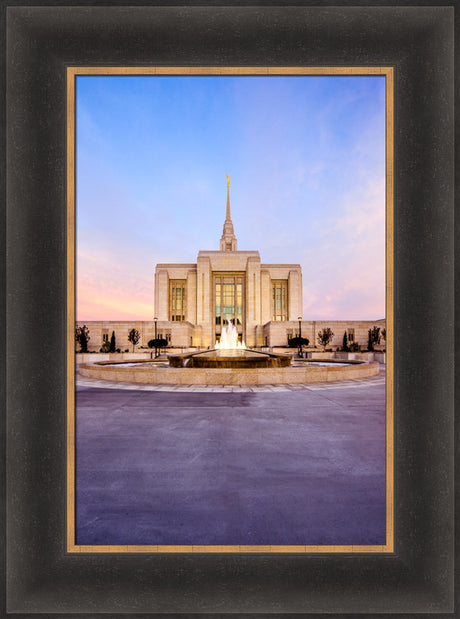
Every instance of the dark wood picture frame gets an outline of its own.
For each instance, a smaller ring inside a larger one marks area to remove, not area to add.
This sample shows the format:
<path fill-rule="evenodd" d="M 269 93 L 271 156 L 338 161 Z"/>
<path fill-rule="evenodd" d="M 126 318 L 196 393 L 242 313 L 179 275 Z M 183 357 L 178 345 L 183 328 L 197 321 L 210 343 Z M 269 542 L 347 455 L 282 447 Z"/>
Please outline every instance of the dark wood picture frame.
<path fill-rule="evenodd" d="M 6 385 L 7 539 L 6 547 L 8 587 L 6 612 L 11 613 L 324 613 L 447 613 L 453 611 L 454 504 L 453 481 L 453 219 L 454 3 L 447 6 L 244 6 L 67 6 L 5 6 L 7 147 L 6 154 L 6 346 L 8 361 L 3 379 Z M 395 552 L 391 555 L 229 555 L 67 554 L 66 549 L 66 135 L 66 67 L 90 65 L 267 66 L 393 66 L 395 78 L 395 284 Z"/>

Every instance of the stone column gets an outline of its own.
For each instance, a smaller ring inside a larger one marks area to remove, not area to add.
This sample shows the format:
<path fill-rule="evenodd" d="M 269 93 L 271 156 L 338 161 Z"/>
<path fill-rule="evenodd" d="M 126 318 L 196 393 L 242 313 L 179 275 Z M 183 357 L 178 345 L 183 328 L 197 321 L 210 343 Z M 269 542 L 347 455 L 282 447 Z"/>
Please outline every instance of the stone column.
<path fill-rule="evenodd" d="M 260 286 L 261 290 L 260 294 L 261 300 L 261 317 L 260 324 L 263 325 L 272 320 L 272 289 L 270 275 L 269 271 L 264 268 L 261 272 L 261 284 Z"/>
<path fill-rule="evenodd" d="M 197 274 L 196 270 L 191 270 L 187 272 L 186 295 L 186 315 L 185 319 L 193 324 L 197 324 Z"/>
<path fill-rule="evenodd" d="M 292 270 L 289 272 L 288 283 L 288 320 L 297 320 L 299 315 L 302 315 L 302 299 L 301 278 L 299 270 Z"/>
<path fill-rule="evenodd" d="M 212 279 L 211 266 L 209 257 L 201 257 L 199 256 L 197 260 L 197 284 L 196 288 L 197 300 L 197 324 L 201 325 L 202 329 L 202 341 L 201 345 L 206 347 L 210 346 L 215 342 L 212 334 L 212 323 L 214 322 L 211 318 L 212 290 L 211 291 Z"/>
<path fill-rule="evenodd" d="M 256 333 L 255 328 L 261 321 L 261 306 L 260 283 L 260 260 L 252 256 L 248 258 L 246 276 L 246 330 L 245 341 L 247 346 L 256 346 Z"/>
<path fill-rule="evenodd" d="M 168 312 L 169 296 L 169 281 L 168 274 L 166 269 L 158 269 L 155 274 L 155 315 L 158 319 L 167 321 L 169 318 Z"/>

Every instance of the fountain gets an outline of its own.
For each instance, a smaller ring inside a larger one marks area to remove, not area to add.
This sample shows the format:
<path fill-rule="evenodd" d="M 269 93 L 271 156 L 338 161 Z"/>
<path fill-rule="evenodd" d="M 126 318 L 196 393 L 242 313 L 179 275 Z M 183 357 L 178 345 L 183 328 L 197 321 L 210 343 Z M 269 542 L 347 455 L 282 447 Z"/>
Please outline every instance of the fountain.
<path fill-rule="evenodd" d="M 345 380 L 374 376 L 379 373 L 379 363 L 348 360 L 344 363 L 331 360 L 310 360 L 291 364 L 292 353 L 283 353 L 263 352 L 246 349 L 244 342 L 239 342 L 236 328 L 232 324 L 222 330 L 220 341 L 213 350 L 172 354 L 168 355 L 169 367 L 164 362 L 139 360 L 132 360 L 127 363 L 120 361 L 102 361 L 94 363 L 80 364 L 79 373 L 83 376 L 100 380 L 122 381 L 141 383 L 196 385 L 253 385 L 295 383 L 304 383 Z"/>
<path fill-rule="evenodd" d="M 232 324 L 223 327 L 221 334 L 220 341 L 216 343 L 215 348 L 209 351 L 181 354 L 176 354 L 168 355 L 169 364 L 173 367 L 202 368 L 262 368 L 285 367 L 291 364 L 291 354 L 275 353 L 266 353 L 247 349 L 244 341 L 239 341 L 236 327 Z"/>

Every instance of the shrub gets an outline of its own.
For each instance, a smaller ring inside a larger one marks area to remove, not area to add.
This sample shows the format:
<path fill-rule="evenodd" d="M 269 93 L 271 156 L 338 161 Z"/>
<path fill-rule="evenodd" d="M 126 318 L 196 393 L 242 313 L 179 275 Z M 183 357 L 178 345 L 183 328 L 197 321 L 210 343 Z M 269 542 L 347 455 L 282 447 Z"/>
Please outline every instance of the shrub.
<path fill-rule="evenodd" d="M 104 341 L 100 350 L 100 352 L 104 353 L 108 353 L 111 352 L 111 343 L 107 341 Z"/>
<path fill-rule="evenodd" d="M 148 342 L 148 347 L 151 348 L 164 348 L 168 346 L 168 341 L 164 338 L 156 338 L 158 339 L 153 339 Z"/>
<path fill-rule="evenodd" d="M 308 346 L 309 342 L 308 338 L 300 337 L 293 337 L 288 340 L 288 346 L 292 348 L 297 348 L 301 346 Z"/>

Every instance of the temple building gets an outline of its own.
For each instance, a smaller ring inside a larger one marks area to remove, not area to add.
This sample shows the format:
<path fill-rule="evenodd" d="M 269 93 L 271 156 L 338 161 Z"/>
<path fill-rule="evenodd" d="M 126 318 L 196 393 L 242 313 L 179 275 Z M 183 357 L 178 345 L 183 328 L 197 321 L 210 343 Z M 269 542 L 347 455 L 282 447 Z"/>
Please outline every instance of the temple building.
<path fill-rule="evenodd" d="M 172 347 L 191 348 L 189 347 L 212 348 L 219 339 L 224 325 L 235 324 L 240 340 L 244 340 L 247 347 L 285 347 L 290 338 L 299 335 L 308 338 L 312 347 L 317 346 L 317 334 L 326 327 L 331 328 L 335 336 L 328 347 L 336 350 L 342 347 L 345 331 L 349 343 L 366 350 L 369 330 L 374 326 L 385 328 L 385 319 L 369 321 L 331 320 L 311 321 L 302 316 L 302 275 L 300 263 L 272 264 L 263 263 L 257 250 L 239 250 L 231 216 L 230 193 L 230 180 L 227 175 L 227 194 L 225 219 L 219 249 L 198 251 L 196 264 L 161 263 L 156 265 L 152 319 L 148 321 L 79 321 L 79 325 L 86 324 L 90 332 L 89 350 L 98 353 L 114 332 L 116 339 L 116 346 L 121 352 L 133 350 L 127 336 L 133 328 L 139 330 L 140 338 L 136 349 L 147 348 L 149 340 L 157 336 L 167 340 Z"/>
<path fill-rule="evenodd" d="M 285 330 L 298 328 L 298 319 L 302 314 L 302 274 L 300 264 L 262 264 L 258 250 L 239 250 L 231 216 L 230 193 L 230 180 L 227 175 L 227 193 L 226 212 L 219 250 L 199 250 L 196 263 L 190 264 L 157 263 L 155 271 L 155 315 L 158 320 L 157 326 L 160 331 L 187 346 L 213 347 L 220 338 L 222 327 L 230 323 L 236 326 L 239 337 L 250 347 L 268 345 L 267 324 L 272 323 L 283 323 Z"/>

